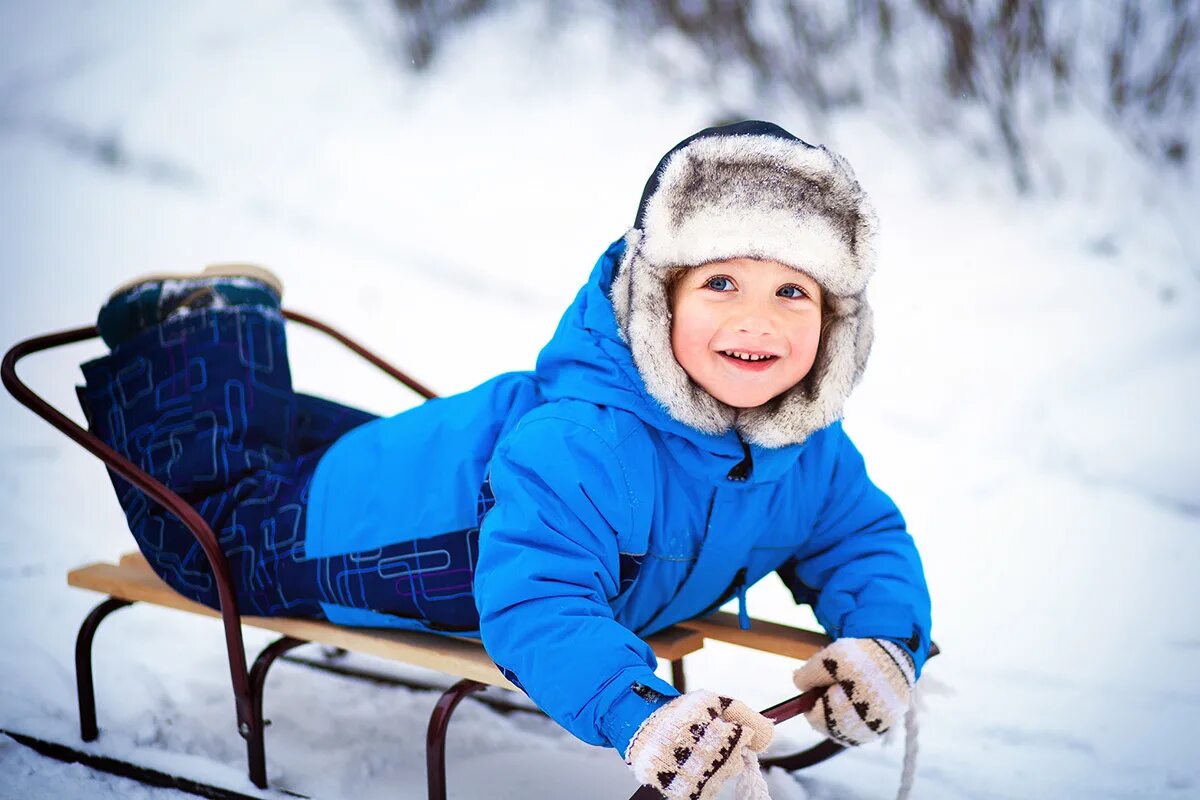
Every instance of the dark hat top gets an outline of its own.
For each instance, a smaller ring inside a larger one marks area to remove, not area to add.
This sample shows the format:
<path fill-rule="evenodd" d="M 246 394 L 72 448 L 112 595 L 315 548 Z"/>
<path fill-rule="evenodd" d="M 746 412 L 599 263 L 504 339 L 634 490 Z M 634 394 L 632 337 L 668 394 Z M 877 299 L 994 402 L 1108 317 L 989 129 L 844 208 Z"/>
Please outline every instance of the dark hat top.
<path fill-rule="evenodd" d="M 661 174 L 666 164 L 675 153 L 698 139 L 715 137 L 749 135 L 768 136 L 799 143 L 807 147 L 813 146 L 774 123 L 758 120 L 745 120 L 739 122 L 706 128 L 685 138 L 669 150 L 660 160 L 645 185 L 639 204 L 634 224 L 636 228 L 643 229 L 645 212 L 648 200 L 658 188 Z"/>

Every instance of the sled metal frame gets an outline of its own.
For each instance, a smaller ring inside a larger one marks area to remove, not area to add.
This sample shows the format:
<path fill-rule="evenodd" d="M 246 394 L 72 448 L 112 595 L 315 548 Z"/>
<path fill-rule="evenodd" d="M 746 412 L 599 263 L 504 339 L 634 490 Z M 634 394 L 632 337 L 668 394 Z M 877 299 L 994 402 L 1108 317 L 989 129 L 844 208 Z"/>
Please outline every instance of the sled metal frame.
<path fill-rule="evenodd" d="M 212 530 L 193 507 L 143 470 L 44 400 L 17 377 L 16 364 L 27 355 L 93 339 L 100 334 L 95 326 L 84 326 L 20 341 L 5 354 L 0 369 L 3 384 L 16 399 L 182 521 L 200 544 L 214 575 L 225 637 L 238 734 L 246 741 L 250 780 L 260 788 L 266 788 L 264 727 L 262 703 L 267 672 L 279 656 L 309 641 L 285 635 L 263 649 L 248 670 L 242 630 L 243 619 L 239 609 L 229 567 Z M 91 654 L 96 629 L 111 613 L 136 602 L 113 595 L 102 602 L 83 620 L 77 636 L 75 655 L 81 738 L 88 743 L 98 737 Z M 466 697 L 487 688 L 487 684 L 464 678 L 443 692 L 431 714 L 427 734 L 427 771 L 429 800 L 446 800 L 445 743 L 448 725 L 456 706 Z M 344 334 L 305 314 L 284 309 L 286 319 L 323 332 L 426 399 L 436 397 L 435 393 Z M 799 753 L 762 759 L 763 766 L 777 766 L 791 771 L 819 763 L 844 750 L 842 746 L 828 740 Z M 823 690 L 812 690 L 766 709 L 763 713 L 778 723 L 811 709 Z M 681 656 L 670 660 L 673 685 L 682 692 L 687 690 L 683 661 Z M 630 800 L 647 800 L 661 796 L 653 788 L 641 787 Z"/>

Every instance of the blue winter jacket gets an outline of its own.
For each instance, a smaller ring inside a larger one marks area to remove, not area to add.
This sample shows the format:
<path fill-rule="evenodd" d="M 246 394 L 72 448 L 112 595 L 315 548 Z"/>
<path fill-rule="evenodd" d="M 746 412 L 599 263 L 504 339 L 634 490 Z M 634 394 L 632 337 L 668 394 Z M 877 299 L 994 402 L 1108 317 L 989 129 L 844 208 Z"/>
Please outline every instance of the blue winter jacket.
<path fill-rule="evenodd" d="M 920 669 L 929 649 L 930 602 L 917 551 L 895 504 L 870 481 L 859 453 L 838 422 L 812 435 L 802 444 L 772 450 L 748 445 L 736 433 L 705 435 L 673 419 L 649 396 L 618 330 L 607 294 L 624 246 L 619 240 L 602 256 L 530 372 L 506 373 L 474 389 L 362 426 L 336 442 L 317 468 L 310 499 L 306 549 L 310 557 L 362 551 L 401 540 L 417 540 L 415 561 L 403 569 L 415 592 L 449 562 L 435 549 L 422 553 L 419 541 L 435 533 L 479 532 L 472 580 L 450 585 L 457 593 L 424 591 L 428 620 L 406 620 L 360 608 L 325 605 L 333 622 L 438 630 L 437 603 L 472 592 L 478 612 L 477 632 L 496 664 L 557 722 L 587 743 L 611 745 L 622 753 L 639 723 L 678 692 L 654 674 L 656 659 L 642 638 L 680 621 L 710 612 L 735 595 L 744 601 L 745 588 L 777 570 L 798 601 L 812 604 L 819 622 L 834 637 L 885 637 L 906 644 Z"/>

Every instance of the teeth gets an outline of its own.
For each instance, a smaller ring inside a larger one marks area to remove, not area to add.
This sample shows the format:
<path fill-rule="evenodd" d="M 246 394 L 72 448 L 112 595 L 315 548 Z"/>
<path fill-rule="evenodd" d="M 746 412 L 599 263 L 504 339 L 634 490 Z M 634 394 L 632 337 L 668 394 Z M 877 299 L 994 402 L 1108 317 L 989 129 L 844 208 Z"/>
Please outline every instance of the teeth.
<path fill-rule="evenodd" d="M 767 360 L 774 357 L 770 355 L 763 355 L 751 354 L 738 351 L 722 351 L 724 355 L 737 358 L 741 360 L 753 362 L 763 360 Z"/>

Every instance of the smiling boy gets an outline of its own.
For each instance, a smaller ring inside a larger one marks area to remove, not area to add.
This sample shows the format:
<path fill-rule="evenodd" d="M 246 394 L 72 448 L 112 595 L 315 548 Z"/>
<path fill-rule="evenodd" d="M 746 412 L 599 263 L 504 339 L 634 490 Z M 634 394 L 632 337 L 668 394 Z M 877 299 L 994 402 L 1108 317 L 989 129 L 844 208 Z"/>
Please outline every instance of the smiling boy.
<path fill-rule="evenodd" d="M 291 391 L 277 282 L 222 270 L 203 275 L 137 280 L 112 295 L 99 318 L 111 355 L 84 365 L 90 418 L 97 434 L 196 505 L 222 542 L 244 613 L 319 617 L 347 625 L 394 627 L 480 637 L 494 662 L 552 718 L 583 741 L 616 749 L 640 779 L 670 798 L 711 798 L 732 775 L 745 774 L 772 737 L 771 723 L 736 700 L 700 690 L 682 694 L 655 674 L 656 660 L 644 637 L 736 599 L 747 626 L 746 588 L 775 571 L 836 641 L 791 676 L 798 688 L 829 687 L 808 720 L 843 745 L 872 741 L 902 718 L 930 647 L 930 600 L 917 550 L 897 506 L 869 479 L 862 457 L 841 426 L 842 406 L 864 370 L 874 331 L 865 289 L 875 266 L 873 209 L 845 160 L 763 121 L 701 130 L 667 152 L 645 186 L 633 227 L 604 252 L 530 372 L 506 373 L 468 391 L 383 419 Z M 211 572 L 187 530 L 113 478 L 138 544 L 164 580 L 188 597 L 215 606 Z M 179 379 L 180 364 L 204 379 Z"/>

